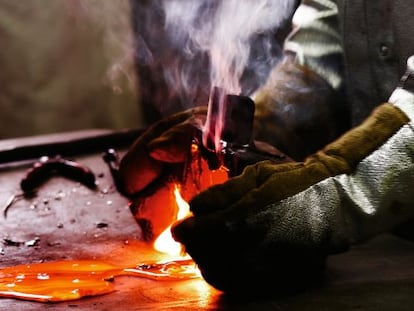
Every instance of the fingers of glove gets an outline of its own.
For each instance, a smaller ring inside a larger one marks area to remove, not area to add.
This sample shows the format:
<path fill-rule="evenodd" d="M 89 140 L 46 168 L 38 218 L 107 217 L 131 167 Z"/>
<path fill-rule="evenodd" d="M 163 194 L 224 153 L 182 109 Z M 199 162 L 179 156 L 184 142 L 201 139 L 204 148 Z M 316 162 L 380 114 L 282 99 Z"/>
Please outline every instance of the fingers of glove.
<path fill-rule="evenodd" d="M 173 238 L 177 241 L 185 245 L 185 246 L 194 247 L 198 244 L 199 246 L 203 245 L 207 246 L 215 240 L 224 236 L 226 236 L 226 230 L 221 218 L 214 216 L 200 217 L 189 217 L 178 222 L 173 225 L 171 231 L 172 229 Z"/>
<path fill-rule="evenodd" d="M 202 215 L 225 209 L 230 210 L 236 215 L 238 214 L 254 212 L 261 208 L 284 199 L 306 189 L 310 186 L 328 176 L 324 166 L 317 163 L 312 165 L 306 166 L 302 163 L 296 162 L 281 164 L 276 164 L 266 161 L 247 168 L 242 175 L 230 180 L 224 184 L 212 187 L 195 197 L 190 203 L 190 207 L 194 215 Z"/>
<path fill-rule="evenodd" d="M 157 138 L 152 140 L 148 145 L 149 152 L 151 157 L 155 159 L 163 162 L 172 163 L 177 163 L 184 162 L 187 155 L 190 149 L 191 143 L 195 134 L 197 130 L 191 121 L 187 120 L 172 127 Z"/>
<path fill-rule="evenodd" d="M 248 192 L 236 202 L 232 203 L 231 209 L 233 214 L 244 214 L 245 216 L 257 213 L 262 209 L 305 190 L 320 181 L 330 176 L 324 165 L 320 163 L 316 162 L 308 165 L 301 163 L 290 163 L 282 167 L 279 165 L 273 168 L 275 172 L 271 175 L 262 183 L 257 187 Z"/>
<path fill-rule="evenodd" d="M 121 159 L 119 169 L 119 175 L 120 181 L 123 186 L 125 193 L 129 194 L 133 194 L 142 190 L 160 175 L 163 165 L 161 162 L 151 157 L 149 153 L 148 144 L 153 140 L 161 136 L 172 127 L 196 116 L 201 116 L 205 115 L 207 111 L 206 107 L 196 107 L 170 116 L 159 121 L 147 129 L 134 143 L 129 149 L 125 156 Z"/>
<path fill-rule="evenodd" d="M 206 215 L 191 217 L 184 220 L 174 225 L 172 229 L 173 237 L 184 245 L 186 251 L 194 260 L 197 264 L 205 280 L 218 289 L 225 291 L 237 291 L 253 284 L 258 285 L 254 282 L 250 283 L 251 276 L 246 279 L 248 275 L 253 276 L 257 275 L 258 268 L 263 265 L 263 250 L 260 246 L 263 240 L 263 227 L 258 227 L 252 228 L 245 222 L 243 218 L 239 218 L 234 221 L 228 219 L 227 213 L 218 213 Z"/>
<path fill-rule="evenodd" d="M 119 174 L 120 182 L 124 192 L 129 195 L 134 194 L 142 190 L 158 177 L 162 171 L 162 162 L 152 159 L 145 151 L 141 153 L 137 152 L 133 152 L 128 154 L 121 160 L 119 168 Z"/>
<path fill-rule="evenodd" d="M 196 118 L 204 116 L 207 114 L 207 107 L 195 107 L 172 115 L 162 119 L 157 122 L 147 129 L 141 137 L 139 137 L 137 141 L 143 141 L 148 142 L 160 136 L 172 127 L 185 121 L 192 118 L 198 119 Z"/>
<path fill-rule="evenodd" d="M 233 178 L 222 184 L 210 187 L 193 198 L 190 202 L 190 210 L 196 215 L 211 213 L 215 211 L 224 209 L 240 199 L 245 193 L 250 191 L 256 187 L 256 171 L 254 167 L 248 167 L 241 175 Z"/>
<path fill-rule="evenodd" d="M 122 164 L 128 166 L 129 162 L 139 158 L 141 154 L 145 153 L 148 149 L 148 145 L 151 141 L 155 140 L 161 136 L 166 132 L 176 125 L 184 122 L 190 119 L 200 115 L 205 115 L 207 109 L 203 107 L 196 107 L 170 116 L 161 120 L 157 122 L 151 126 L 139 137 L 137 139 L 129 149 Z"/>
<path fill-rule="evenodd" d="M 172 229 L 173 237 L 178 241 L 184 244 L 186 250 L 197 264 L 205 280 L 214 287 L 225 292 L 244 293 L 251 294 L 255 292 L 263 294 L 269 284 L 273 284 L 271 288 L 283 292 L 299 289 L 315 278 L 323 266 L 323 256 L 306 247 L 300 248 L 290 243 L 289 234 L 284 235 L 281 239 L 276 239 L 270 243 L 265 237 L 275 224 L 270 223 L 267 218 L 253 226 L 249 223 L 240 218 L 234 222 L 228 220 L 226 213 L 218 213 L 218 215 L 197 216 L 188 218 L 174 225 Z"/>
<path fill-rule="evenodd" d="M 237 218 L 231 219 L 227 213 L 216 213 L 207 215 L 190 217 L 175 223 L 172 227 L 171 231 L 174 239 L 184 245 L 186 250 L 193 258 L 198 263 L 210 263 L 214 260 L 213 255 L 228 257 L 236 256 L 229 248 L 240 249 L 247 249 L 259 241 L 254 232 L 252 233 L 244 224 L 244 219 Z M 254 238 L 250 239 L 249 235 L 254 236 Z"/>
<path fill-rule="evenodd" d="M 205 214 L 228 208 L 241 200 L 252 191 L 256 193 L 261 186 L 266 183 L 269 178 L 274 174 L 284 173 L 301 165 L 295 162 L 276 165 L 269 161 L 264 161 L 256 164 L 246 167 L 242 174 L 229 180 L 223 184 L 211 187 L 205 191 L 194 197 L 190 204 L 191 211 L 196 215 Z M 269 189 L 269 194 L 273 194 L 275 190 Z M 260 193 L 256 195 L 260 197 Z"/>
<path fill-rule="evenodd" d="M 158 137 L 162 127 L 163 131 L 167 126 L 165 120 L 147 129 L 134 143 L 129 149 L 120 162 L 119 169 L 119 176 L 121 184 L 125 193 L 131 195 L 142 190 L 160 175 L 162 170 L 162 163 L 152 158 L 148 151 L 148 144 L 154 137 Z"/>
<path fill-rule="evenodd" d="M 172 228 L 172 234 L 175 240 L 181 243 L 185 246 L 185 250 L 203 271 L 203 277 L 211 284 L 217 288 L 224 289 L 224 286 L 220 286 L 221 280 L 232 279 L 226 272 L 227 262 L 231 261 L 232 257 L 238 258 L 238 253 L 227 250 L 233 244 L 229 241 L 231 238 L 226 229 L 225 222 L 216 217 L 209 215 L 205 217 L 190 217 L 175 224 Z"/>

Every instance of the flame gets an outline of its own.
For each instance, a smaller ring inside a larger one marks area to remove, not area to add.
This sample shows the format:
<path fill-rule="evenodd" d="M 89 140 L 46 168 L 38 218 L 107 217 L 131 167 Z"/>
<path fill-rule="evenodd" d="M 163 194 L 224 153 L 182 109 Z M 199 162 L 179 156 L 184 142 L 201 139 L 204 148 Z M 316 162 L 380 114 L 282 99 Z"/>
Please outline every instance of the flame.
<path fill-rule="evenodd" d="M 171 224 L 161 233 L 155 241 L 153 245 L 156 250 L 174 257 L 174 256 L 178 256 L 183 255 L 184 251 L 182 245 L 174 240 L 171 233 Z M 174 189 L 174 194 L 178 210 L 176 218 L 173 222 L 174 222 L 190 215 L 191 215 L 188 203 L 182 198 L 180 191 L 180 187 L 177 183 Z"/>

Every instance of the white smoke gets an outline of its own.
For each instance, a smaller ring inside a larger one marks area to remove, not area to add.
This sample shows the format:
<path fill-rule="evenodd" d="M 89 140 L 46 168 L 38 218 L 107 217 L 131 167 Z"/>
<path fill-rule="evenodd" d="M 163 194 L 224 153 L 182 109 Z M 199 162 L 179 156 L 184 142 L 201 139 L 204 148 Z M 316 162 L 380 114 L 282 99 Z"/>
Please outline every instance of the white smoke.
<path fill-rule="evenodd" d="M 210 60 L 210 80 L 212 86 L 218 86 L 233 94 L 241 94 L 241 78 L 247 67 L 250 57 L 252 37 L 256 35 L 275 31 L 291 14 L 295 1 L 289 0 L 206 0 L 197 1 L 191 0 L 163 0 L 162 3 L 165 14 L 165 26 L 173 41 L 182 46 L 184 50 L 190 57 L 200 51 L 208 53 Z"/>
<path fill-rule="evenodd" d="M 140 95 L 143 107 L 152 106 L 163 115 L 193 106 L 207 103 L 210 87 L 218 86 L 230 93 L 248 95 L 252 94 L 260 84 L 264 82 L 271 68 L 276 64 L 281 54 L 281 47 L 275 35 L 280 27 L 291 15 L 297 0 L 119 0 L 115 1 L 89 0 L 65 0 L 66 6 L 78 17 L 85 15 L 100 25 L 103 32 L 103 44 L 102 53 L 107 53 L 112 62 L 108 68 L 105 83 L 111 85 L 115 92 L 121 92 L 126 85 L 133 89 L 137 86 L 136 71 L 138 74 Z"/>

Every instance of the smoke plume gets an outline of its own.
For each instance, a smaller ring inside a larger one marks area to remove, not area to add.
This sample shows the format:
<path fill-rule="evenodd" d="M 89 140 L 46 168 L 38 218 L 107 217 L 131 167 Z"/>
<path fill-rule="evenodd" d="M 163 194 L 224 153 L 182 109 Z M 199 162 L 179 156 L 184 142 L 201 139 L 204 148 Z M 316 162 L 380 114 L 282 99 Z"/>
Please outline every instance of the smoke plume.
<path fill-rule="evenodd" d="M 234 94 L 250 95 L 266 78 L 270 70 L 281 57 L 281 42 L 276 35 L 281 27 L 285 27 L 297 1 L 291 0 L 165 0 L 141 1 L 133 0 L 135 30 L 136 36 L 138 71 L 141 81 L 141 87 L 157 92 L 157 96 L 153 96 L 152 101 L 162 113 L 169 114 L 174 108 L 168 107 L 168 103 L 178 106 L 177 110 L 200 104 L 205 104 L 212 86 L 218 86 Z M 148 95 L 144 89 L 142 95 Z M 162 101 L 157 103 L 156 97 Z M 152 84 L 159 83 L 157 87 Z"/>
<path fill-rule="evenodd" d="M 210 81 L 212 85 L 226 89 L 229 93 L 238 94 L 242 91 L 240 81 L 249 61 L 252 39 L 256 35 L 269 33 L 267 40 L 262 47 L 263 56 L 265 61 L 272 62 L 272 42 L 270 42 L 271 33 L 285 20 L 292 7 L 292 1 L 280 0 L 246 0 L 242 1 L 236 0 L 216 1 L 206 0 L 202 1 L 182 0 L 175 1 L 163 0 L 163 6 L 166 16 L 166 28 L 175 42 L 179 43 L 187 53 L 194 54 L 198 51 L 203 51 L 208 53 L 211 63 Z"/>

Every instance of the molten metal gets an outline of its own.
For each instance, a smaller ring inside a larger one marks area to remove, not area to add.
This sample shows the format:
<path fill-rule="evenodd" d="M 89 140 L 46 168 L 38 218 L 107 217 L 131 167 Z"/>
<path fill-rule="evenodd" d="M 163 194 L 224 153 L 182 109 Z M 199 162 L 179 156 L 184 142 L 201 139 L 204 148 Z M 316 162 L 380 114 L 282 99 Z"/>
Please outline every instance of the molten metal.
<path fill-rule="evenodd" d="M 114 265 L 101 261 L 87 261 L 83 260 L 67 261 L 59 261 L 15 266 L 0 269 L 0 297 L 14 298 L 26 300 L 45 302 L 52 302 L 74 300 L 83 297 L 100 295 L 110 293 L 115 290 L 114 278 L 122 276 L 132 276 L 158 280 L 177 281 L 201 277 L 199 271 L 193 260 L 187 256 L 172 260 L 140 263 L 133 267 L 125 267 Z M 182 251 L 181 245 L 173 240 L 169 226 L 155 241 L 154 248 L 171 256 L 177 257 Z M 190 214 L 187 202 L 181 197 L 179 186 L 175 185 L 174 192 L 178 213 L 171 223 Z M 210 184 L 214 181 L 222 181 L 223 173 L 218 174 L 219 180 L 214 179 L 210 173 L 201 180 L 202 185 Z M 189 196 L 195 190 L 189 186 Z"/>
<path fill-rule="evenodd" d="M 148 263 L 143 263 L 131 268 L 126 268 L 99 261 L 55 261 L 55 262 L 21 265 L 0 269 L 0 297 L 45 302 L 51 302 L 75 300 L 87 296 L 95 296 L 110 293 L 115 291 L 114 277 L 123 276 L 134 276 L 158 280 L 176 281 L 195 278 L 199 277 L 199 273 L 194 262 L 190 259 L 184 259 L 180 260 Z"/>

